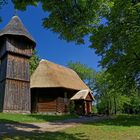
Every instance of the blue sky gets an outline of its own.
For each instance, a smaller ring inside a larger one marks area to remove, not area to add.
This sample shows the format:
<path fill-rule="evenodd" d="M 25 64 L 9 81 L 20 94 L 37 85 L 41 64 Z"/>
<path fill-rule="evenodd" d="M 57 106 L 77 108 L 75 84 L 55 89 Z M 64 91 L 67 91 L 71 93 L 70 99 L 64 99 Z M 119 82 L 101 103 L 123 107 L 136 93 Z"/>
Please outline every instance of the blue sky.
<path fill-rule="evenodd" d="M 86 39 L 86 41 L 85 45 L 75 45 L 75 43 L 68 43 L 64 40 L 60 40 L 58 37 L 58 34 L 50 31 L 51 30 L 44 29 L 42 25 L 42 19 L 47 16 L 47 12 L 46 14 L 41 8 L 41 6 L 35 7 L 33 7 L 29 6 L 25 12 L 18 11 L 17 14 L 20 18 L 22 21 L 24 25 L 36 41 L 37 45 L 36 44 L 36 48 L 40 57 L 40 58 L 49 60 L 54 62 L 66 66 L 69 61 L 73 61 L 74 62 L 79 61 L 84 64 L 96 70 L 99 70 L 98 63 L 98 61 L 101 59 L 95 54 L 94 50 L 87 47 L 89 44 L 88 39 Z M 3 21 L 0 24 L 0 30 L 6 25 L 14 14 L 14 10 L 13 6 L 9 1 L 9 4 L 4 6 L 1 10 L 0 8 L 0 17 L 1 15 Z"/>

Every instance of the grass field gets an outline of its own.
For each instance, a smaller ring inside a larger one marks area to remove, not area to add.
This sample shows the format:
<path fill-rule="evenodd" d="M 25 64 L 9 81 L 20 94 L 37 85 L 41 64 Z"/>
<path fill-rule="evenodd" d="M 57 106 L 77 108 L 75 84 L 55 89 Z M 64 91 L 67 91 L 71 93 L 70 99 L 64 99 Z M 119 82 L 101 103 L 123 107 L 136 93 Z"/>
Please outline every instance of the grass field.
<path fill-rule="evenodd" d="M 122 116 L 118 116 L 111 120 L 109 120 L 93 123 L 88 124 L 84 124 L 80 126 L 73 128 L 71 128 L 64 131 L 68 134 L 71 134 L 77 138 L 77 139 L 88 140 L 140 140 L 140 116 L 134 116 L 120 115 Z"/>
<path fill-rule="evenodd" d="M 14 114 L 0 113 L 0 122 L 12 122 L 10 123 L 14 122 L 12 123 L 17 122 L 44 122 L 51 121 L 62 120 L 76 118 L 79 116 L 73 115 L 53 115 L 37 114 Z"/>
<path fill-rule="evenodd" d="M 81 125 L 63 130 L 64 131 L 54 132 L 44 132 L 46 133 L 40 132 L 35 132 L 29 133 L 19 132 L 19 134 L 11 136 L 5 135 L 7 136 L 2 135 L 0 139 L 3 140 L 140 140 L 140 116 L 138 115 L 120 115 L 113 118 L 113 119 L 101 121 L 94 123 L 81 124 Z"/>

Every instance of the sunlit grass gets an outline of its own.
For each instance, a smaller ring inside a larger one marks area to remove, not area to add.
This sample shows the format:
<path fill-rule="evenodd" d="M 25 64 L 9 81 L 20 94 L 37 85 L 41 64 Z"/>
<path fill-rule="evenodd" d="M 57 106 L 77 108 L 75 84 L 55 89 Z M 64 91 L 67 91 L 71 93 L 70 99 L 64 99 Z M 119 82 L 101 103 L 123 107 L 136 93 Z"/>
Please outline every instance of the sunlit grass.
<path fill-rule="evenodd" d="M 94 123 L 83 124 L 79 126 L 74 128 L 67 129 L 63 132 L 65 132 L 68 134 L 72 134 L 76 136 L 76 138 L 80 139 L 95 140 L 140 140 L 140 115 L 118 115 L 120 116 L 116 116 L 114 119 L 101 121 Z M 82 133 L 83 137 L 76 135 Z"/>
<path fill-rule="evenodd" d="M 1 136 L 1 140 L 140 140 L 140 115 L 118 115 L 112 119 L 101 121 L 89 123 L 81 124 L 75 127 L 65 129 L 65 130 L 57 132 L 25 132 L 27 133 L 21 132 L 20 134 L 6 135 Z"/>
<path fill-rule="evenodd" d="M 50 121 L 63 120 L 67 119 L 76 118 L 79 116 L 75 115 L 53 115 L 37 114 L 12 114 L 4 113 L 0 113 L 0 122 L 12 122 L 10 123 L 15 122 L 45 122 Z"/>

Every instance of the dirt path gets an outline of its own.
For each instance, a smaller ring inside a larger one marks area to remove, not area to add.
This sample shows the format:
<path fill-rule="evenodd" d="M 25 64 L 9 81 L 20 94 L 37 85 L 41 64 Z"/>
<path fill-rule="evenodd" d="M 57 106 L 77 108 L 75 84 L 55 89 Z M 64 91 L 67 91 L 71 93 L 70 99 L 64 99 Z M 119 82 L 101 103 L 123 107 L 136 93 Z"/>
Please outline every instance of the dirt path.
<path fill-rule="evenodd" d="M 107 117 L 97 117 L 93 116 L 95 117 L 83 117 L 76 119 L 70 119 L 62 121 L 53 122 L 39 123 L 12 123 L 14 124 L 7 123 L 0 123 L 0 135 L 11 134 L 23 132 L 46 132 L 46 131 L 50 132 L 54 132 L 62 130 L 66 128 L 73 127 L 74 127 L 82 123 L 93 122 L 98 121 L 96 120 L 100 120 L 107 119 Z"/>

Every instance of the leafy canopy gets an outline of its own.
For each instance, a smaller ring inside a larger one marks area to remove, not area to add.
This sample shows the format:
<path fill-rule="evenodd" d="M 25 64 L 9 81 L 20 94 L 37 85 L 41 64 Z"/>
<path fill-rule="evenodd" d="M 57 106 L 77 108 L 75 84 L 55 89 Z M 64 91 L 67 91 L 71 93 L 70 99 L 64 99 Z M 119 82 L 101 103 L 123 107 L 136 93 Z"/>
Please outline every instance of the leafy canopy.
<path fill-rule="evenodd" d="M 110 0 L 27 0 L 29 1 L 21 0 L 13 0 L 14 5 L 15 3 L 15 8 L 22 10 L 26 10 L 26 7 L 29 5 L 37 6 L 37 3 L 41 3 L 42 4 L 42 8 L 44 11 L 49 13 L 49 16 L 43 19 L 43 25 L 44 27 L 60 34 L 60 38 L 64 39 L 68 41 L 74 41 L 79 44 L 80 43 L 84 43 L 84 36 L 91 33 L 95 30 L 99 23 L 102 11 L 104 12 L 104 14 L 108 11 L 109 1 Z"/>
<path fill-rule="evenodd" d="M 113 76 L 115 81 L 122 83 L 123 87 L 128 90 L 134 87 L 140 87 L 140 51 L 139 47 L 140 41 L 140 0 L 27 0 L 29 1 L 21 0 L 12 0 L 16 8 L 22 10 L 26 10 L 28 5 L 36 6 L 40 3 L 42 5 L 42 9 L 50 15 L 43 19 L 43 27 L 53 31 L 59 33 L 59 37 L 68 41 L 74 41 L 79 44 L 84 42 L 84 37 L 89 34 L 91 43 L 90 47 L 95 49 L 97 54 L 103 58 L 100 62 L 100 65 L 108 71 Z M 8 0 L 1 0 L 0 5 L 6 2 Z"/>
<path fill-rule="evenodd" d="M 91 42 L 93 43 L 90 47 L 96 49 L 96 53 L 102 57 L 100 64 L 105 68 L 111 73 L 112 73 L 118 82 L 118 80 L 123 81 L 123 82 L 126 86 L 126 88 L 133 88 L 133 86 L 140 86 L 140 48 L 139 50 L 140 44 L 140 1 L 136 0 L 114 0 L 114 5 L 111 9 L 110 14 L 107 15 L 106 18 L 108 22 L 106 26 L 105 25 L 101 25 L 99 26 L 97 31 L 92 34 L 91 38 Z"/>

